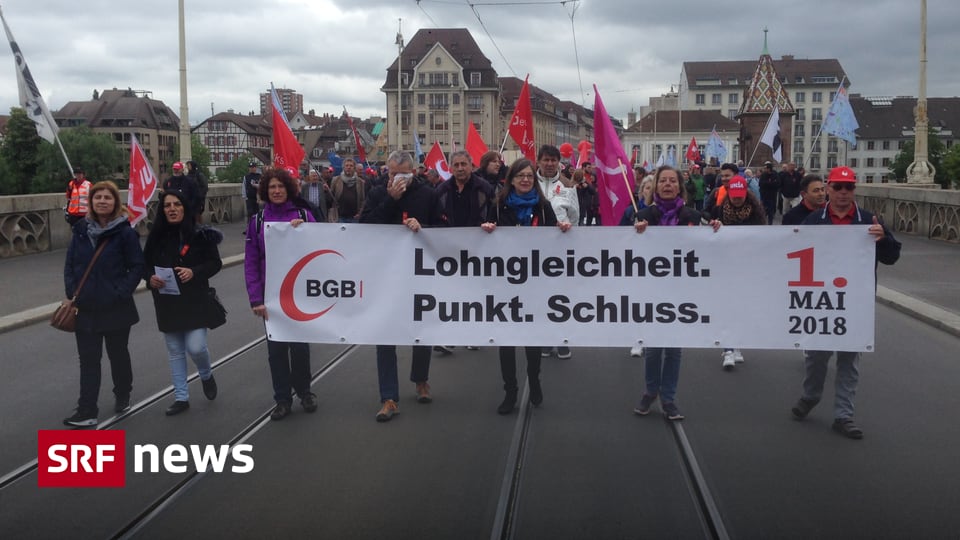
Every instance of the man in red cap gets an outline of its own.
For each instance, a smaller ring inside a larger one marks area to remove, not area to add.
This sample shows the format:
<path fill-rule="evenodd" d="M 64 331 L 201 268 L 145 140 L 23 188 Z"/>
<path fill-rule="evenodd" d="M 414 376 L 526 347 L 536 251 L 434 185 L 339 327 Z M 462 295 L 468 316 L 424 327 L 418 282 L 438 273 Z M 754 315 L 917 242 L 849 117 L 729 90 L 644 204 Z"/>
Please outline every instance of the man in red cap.
<path fill-rule="evenodd" d="M 171 190 L 180 191 L 183 195 L 189 206 L 189 211 L 187 215 L 191 215 L 196 219 L 201 208 L 202 200 L 199 185 L 193 178 L 184 174 L 184 164 L 178 161 L 172 164 L 173 175 L 164 181 L 162 188 L 159 192 L 158 197 L 162 197 L 164 191 Z"/>
<path fill-rule="evenodd" d="M 871 213 L 858 207 L 855 200 L 856 178 L 854 171 L 847 167 L 836 167 L 830 171 L 827 181 L 829 201 L 825 208 L 813 212 L 803 221 L 803 225 L 869 225 L 868 232 L 876 241 L 875 263 L 894 264 L 900 256 L 900 244 L 886 227 Z M 864 432 L 853 422 L 854 402 L 859 377 L 858 364 L 860 353 L 852 351 L 836 351 L 837 356 L 833 430 L 849 438 L 861 439 Z M 829 360 L 834 351 L 805 351 L 805 373 L 802 396 L 792 409 L 793 416 L 797 421 L 805 418 L 821 398 Z"/>

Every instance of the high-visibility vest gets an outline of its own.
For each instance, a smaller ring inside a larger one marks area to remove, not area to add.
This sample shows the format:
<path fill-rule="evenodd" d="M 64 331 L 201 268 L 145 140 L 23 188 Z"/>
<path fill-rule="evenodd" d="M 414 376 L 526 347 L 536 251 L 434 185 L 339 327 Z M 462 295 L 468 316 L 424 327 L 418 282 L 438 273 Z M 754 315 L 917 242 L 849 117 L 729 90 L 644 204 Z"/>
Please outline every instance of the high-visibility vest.
<path fill-rule="evenodd" d="M 69 185 L 67 213 L 74 216 L 86 216 L 89 208 L 89 191 L 92 185 L 90 181 L 84 180 L 78 187 L 72 179 Z"/>

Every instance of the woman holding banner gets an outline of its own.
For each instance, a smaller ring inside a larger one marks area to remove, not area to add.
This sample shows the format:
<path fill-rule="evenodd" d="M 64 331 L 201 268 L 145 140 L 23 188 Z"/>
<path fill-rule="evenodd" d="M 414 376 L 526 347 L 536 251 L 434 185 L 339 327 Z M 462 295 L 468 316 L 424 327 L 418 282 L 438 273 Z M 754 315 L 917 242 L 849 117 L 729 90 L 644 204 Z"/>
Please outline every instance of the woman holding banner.
<path fill-rule="evenodd" d="M 648 226 L 695 226 L 701 223 L 701 214 L 692 208 L 685 206 L 686 193 L 679 171 L 669 166 L 662 166 L 656 170 L 654 177 L 654 195 L 652 205 L 637 212 L 635 230 L 642 234 Z M 676 347 L 647 347 L 645 353 L 645 391 L 633 413 L 640 415 L 648 414 L 653 403 L 659 397 L 661 401 L 661 408 L 665 418 L 672 421 L 684 419 L 675 402 L 675 398 L 680 372 L 681 349 Z M 715 219 L 708 223 L 716 232 L 722 224 Z"/>
<path fill-rule="evenodd" d="M 280 169 L 271 169 L 264 172 L 258 187 L 259 198 L 265 202 L 264 206 L 248 224 L 246 235 L 244 269 L 249 300 L 254 315 L 267 320 L 268 314 L 264 302 L 266 269 L 265 265 L 264 222 L 289 222 L 294 228 L 306 221 L 314 221 L 310 213 L 296 206 L 293 201 L 299 190 L 296 182 L 287 171 Z M 295 391 L 305 411 L 311 413 L 317 410 L 316 396 L 310 391 L 311 374 L 309 344 L 296 342 L 278 342 L 267 339 L 268 357 L 276 405 L 270 415 L 272 420 L 281 420 L 291 413 L 292 401 L 291 391 Z"/>
<path fill-rule="evenodd" d="M 530 160 L 522 158 L 514 162 L 507 171 L 505 187 L 498 196 L 495 216 L 496 222 L 482 223 L 481 228 L 490 234 L 499 226 L 558 226 L 564 233 L 573 226 L 567 222 L 558 222 L 552 206 L 540 189 L 536 180 L 534 165 Z M 499 347 L 499 353 L 502 378 L 504 382 L 505 398 L 496 411 L 502 415 L 508 414 L 515 408 L 518 392 L 518 383 L 516 375 L 515 347 Z M 525 347 L 528 381 L 530 389 L 530 402 L 535 406 L 539 406 L 544 400 L 539 378 L 541 359 L 541 347 Z"/>

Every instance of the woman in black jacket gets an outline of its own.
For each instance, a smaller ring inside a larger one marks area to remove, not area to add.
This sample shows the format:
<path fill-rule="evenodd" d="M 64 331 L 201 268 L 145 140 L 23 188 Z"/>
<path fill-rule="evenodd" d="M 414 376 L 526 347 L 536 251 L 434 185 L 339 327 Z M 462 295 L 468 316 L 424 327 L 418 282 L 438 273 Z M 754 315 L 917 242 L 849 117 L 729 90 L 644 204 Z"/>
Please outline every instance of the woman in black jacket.
<path fill-rule="evenodd" d="M 128 344 L 130 328 L 140 320 L 132 297 L 142 274 L 144 262 L 138 236 L 129 223 L 116 185 L 108 181 L 101 181 L 92 186 L 89 192 L 89 212 L 86 218 L 75 223 L 64 266 L 64 280 L 66 297 L 71 298 L 77 295 L 75 305 L 78 310 L 75 335 L 80 363 L 80 396 L 75 414 L 63 420 L 65 425 L 77 427 L 96 426 L 98 421 L 98 397 L 100 389 L 102 349 L 105 343 L 114 385 L 115 411 L 122 412 L 129 409 L 132 386 L 132 370 Z M 87 280 L 78 294 L 77 289 L 83 276 L 97 249 L 105 244 L 104 249 L 92 268 Z"/>
<path fill-rule="evenodd" d="M 143 276 L 152 292 L 159 330 L 163 332 L 172 374 L 175 402 L 166 409 L 166 415 L 171 416 L 187 410 L 189 406 L 186 355 L 187 351 L 197 367 L 207 399 L 214 399 L 217 394 L 217 386 L 211 371 L 207 340 L 207 328 L 212 323 L 210 316 L 209 278 L 220 271 L 222 264 L 217 245 L 222 241 L 223 235 L 215 229 L 195 225 L 189 205 L 183 192 L 172 190 L 162 193 L 160 211 L 147 239 L 144 251 L 145 265 Z"/>
<path fill-rule="evenodd" d="M 497 222 L 482 223 L 481 228 L 488 233 L 492 232 L 499 226 L 556 226 L 565 232 L 573 225 L 566 222 L 558 222 L 552 206 L 541 191 L 536 180 L 533 163 L 529 160 L 522 158 L 514 162 L 507 171 L 505 187 L 498 195 L 495 217 Z M 502 415 L 509 414 L 516 405 L 518 390 L 516 371 L 515 347 L 505 346 L 499 348 L 501 374 L 504 382 L 505 398 L 496 411 Z M 539 378 L 541 359 L 541 347 L 525 347 L 528 381 L 530 389 L 530 401 L 534 406 L 538 406 L 544 401 Z"/>

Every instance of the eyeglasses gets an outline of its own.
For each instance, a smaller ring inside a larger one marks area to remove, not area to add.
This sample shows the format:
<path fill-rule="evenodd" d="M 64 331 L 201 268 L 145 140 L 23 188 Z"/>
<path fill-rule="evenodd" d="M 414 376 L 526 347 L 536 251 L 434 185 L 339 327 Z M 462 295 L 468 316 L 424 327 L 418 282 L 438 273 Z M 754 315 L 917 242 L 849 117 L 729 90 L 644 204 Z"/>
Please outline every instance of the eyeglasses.
<path fill-rule="evenodd" d="M 834 190 L 841 191 L 845 190 L 847 191 L 851 191 L 855 190 L 856 185 L 854 183 L 846 182 L 834 182 L 829 184 Z"/>
<path fill-rule="evenodd" d="M 522 173 L 515 175 L 515 178 L 519 178 L 523 179 L 524 178 L 531 179 L 535 177 L 536 176 L 532 173 Z"/>

